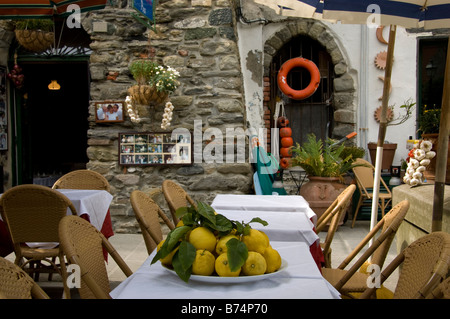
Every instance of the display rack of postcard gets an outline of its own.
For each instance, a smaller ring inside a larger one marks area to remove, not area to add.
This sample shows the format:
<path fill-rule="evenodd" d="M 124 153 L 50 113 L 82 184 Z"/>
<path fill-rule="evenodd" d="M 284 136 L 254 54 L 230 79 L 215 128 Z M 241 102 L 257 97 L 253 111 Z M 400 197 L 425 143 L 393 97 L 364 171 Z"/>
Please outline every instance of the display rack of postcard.
<path fill-rule="evenodd" d="M 192 142 L 190 134 L 175 134 L 163 132 L 139 132 L 137 133 L 119 133 L 119 165 L 127 166 L 136 165 L 161 165 L 192 164 Z"/>

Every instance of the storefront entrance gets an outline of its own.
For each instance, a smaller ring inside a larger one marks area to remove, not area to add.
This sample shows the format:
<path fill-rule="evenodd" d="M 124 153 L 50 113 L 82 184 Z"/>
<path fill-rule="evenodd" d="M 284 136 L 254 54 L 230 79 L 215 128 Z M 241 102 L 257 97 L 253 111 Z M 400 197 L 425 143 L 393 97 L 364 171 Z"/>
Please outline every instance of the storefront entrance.
<path fill-rule="evenodd" d="M 21 63 L 26 82 L 26 94 L 21 98 L 20 105 L 16 103 L 17 147 L 17 169 L 16 176 L 18 184 L 29 183 L 45 184 L 45 177 L 50 184 L 52 179 L 74 169 L 84 168 L 88 160 L 86 152 L 87 143 L 89 97 L 89 70 L 87 61 L 63 61 L 52 60 L 44 62 L 40 61 L 36 62 L 31 61 Z M 55 79 L 60 87 L 57 91 L 49 88 L 49 84 Z"/>

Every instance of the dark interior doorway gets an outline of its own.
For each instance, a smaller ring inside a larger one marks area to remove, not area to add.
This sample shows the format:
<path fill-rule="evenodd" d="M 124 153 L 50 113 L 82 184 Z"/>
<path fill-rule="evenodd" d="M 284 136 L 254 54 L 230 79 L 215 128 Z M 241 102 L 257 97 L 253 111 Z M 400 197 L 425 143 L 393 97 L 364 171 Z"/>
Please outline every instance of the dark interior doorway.
<path fill-rule="evenodd" d="M 89 75 L 88 61 L 42 62 L 21 62 L 25 77 L 27 98 L 23 100 L 19 126 L 22 138 L 20 149 L 21 153 L 22 179 L 21 183 L 33 183 L 33 178 L 41 176 L 51 176 L 63 174 L 74 169 L 84 168 L 88 161 L 87 154 L 87 142 L 89 99 Z M 60 85 L 60 90 L 50 90 L 48 86 L 52 80 L 56 80 Z"/>

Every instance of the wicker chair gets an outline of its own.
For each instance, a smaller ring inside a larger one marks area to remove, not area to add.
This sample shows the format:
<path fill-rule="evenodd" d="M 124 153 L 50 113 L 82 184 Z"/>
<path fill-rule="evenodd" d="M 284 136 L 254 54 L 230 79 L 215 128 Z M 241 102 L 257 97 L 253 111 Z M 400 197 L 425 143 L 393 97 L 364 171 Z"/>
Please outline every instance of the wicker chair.
<path fill-rule="evenodd" d="M 366 200 L 373 200 L 373 192 L 367 189 L 373 188 L 374 182 L 374 173 L 375 169 L 374 166 L 364 159 L 358 158 L 354 163 L 362 165 L 357 166 L 352 169 L 356 179 L 360 194 L 360 196 L 353 218 L 351 227 L 353 228 L 358 214 L 359 210 Z M 383 185 L 387 192 L 379 192 L 379 204 L 378 204 L 381 209 L 382 216 L 384 216 L 385 210 L 389 204 L 392 198 L 392 194 L 389 188 L 386 184 L 383 179 L 380 179 L 381 184 Z"/>
<path fill-rule="evenodd" d="M 26 184 L 13 187 L 5 192 L 1 198 L 1 211 L 3 220 L 6 221 L 11 237 L 16 257 L 15 263 L 30 274 L 35 272 L 37 281 L 40 272 L 57 272 L 61 274 L 66 298 L 70 298 L 70 291 L 66 284 L 67 275 L 64 256 L 63 252 L 59 245 L 55 248 L 46 249 L 37 247 L 33 248 L 25 244 L 30 242 L 47 243 L 59 243 L 58 228 L 59 221 L 67 214 L 68 207 L 74 216 L 76 214 L 76 210 L 71 201 L 65 196 L 57 191 L 41 185 L 30 185 Z M 51 267 L 44 267 L 42 262 L 50 263 Z M 55 264 L 56 257 L 59 257 L 59 267 Z M 39 266 L 37 269 L 30 266 L 35 265 Z"/>
<path fill-rule="evenodd" d="M 174 225 L 156 203 L 146 193 L 136 190 L 131 193 L 130 200 L 137 220 L 140 226 L 149 256 L 163 238 L 159 217 L 161 217 L 170 230 L 174 229 Z"/>
<path fill-rule="evenodd" d="M 68 173 L 59 178 L 54 184 L 52 188 L 55 189 L 82 189 L 105 190 L 110 192 L 110 187 L 109 183 L 104 176 L 94 171 L 90 170 L 85 170 L 76 170 Z"/>
<path fill-rule="evenodd" d="M 78 291 L 82 299 L 110 299 L 110 294 L 111 289 L 103 255 L 103 248 L 105 248 L 115 261 L 127 277 L 133 274 L 131 270 L 107 239 L 93 226 L 88 222 L 80 217 L 76 216 L 66 216 L 61 221 L 59 227 L 59 233 L 62 246 L 67 257 L 72 264 L 76 264 L 80 267 L 81 285 Z"/>
<path fill-rule="evenodd" d="M 332 284 L 342 295 L 353 298 L 352 293 L 359 293 L 364 291 L 367 287 L 367 281 L 369 274 L 359 271 L 360 267 L 371 257 L 370 263 L 379 266 L 381 270 L 394 237 L 409 208 L 409 202 L 404 200 L 393 207 L 382 219 L 365 237 L 341 264 L 336 268 L 322 268 L 322 274 L 326 280 Z M 344 270 L 356 256 L 366 245 L 381 229 L 381 233 L 373 243 L 352 266 L 349 270 Z"/>
<path fill-rule="evenodd" d="M 342 217 L 345 213 L 351 201 L 354 191 L 356 190 L 356 186 L 352 184 L 347 187 L 336 199 L 324 213 L 322 214 L 317 222 L 316 233 L 321 232 L 327 225 L 330 222 L 327 233 L 327 235 L 324 242 L 320 244 L 324 255 L 325 267 L 331 267 L 331 244 L 338 226 L 338 224 Z"/>
<path fill-rule="evenodd" d="M 165 180 L 162 184 L 162 188 L 164 196 L 168 204 L 172 217 L 174 225 L 178 224 L 179 220 L 176 216 L 176 210 L 181 207 L 187 207 L 189 203 L 191 206 L 195 206 L 195 204 L 191 197 L 187 193 L 180 185 L 171 180 Z"/>
<path fill-rule="evenodd" d="M 411 244 L 400 253 L 381 273 L 381 284 L 391 275 L 396 268 L 402 264 L 402 268 L 400 272 L 394 295 L 394 299 L 412 299 L 435 298 L 440 296 L 439 290 L 446 291 L 448 298 L 449 286 L 449 279 L 442 282 L 449 272 L 450 264 L 450 234 L 443 232 L 433 232 L 418 239 Z M 377 288 L 367 288 L 360 297 L 362 299 L 371 298 Z"/>
<path fill-rule="evenodd" d="M 17 265 L 1 257 L 0 258 L 0 299 L 50 299 L 48 295 L 44 291 L 32 278 Z"/>

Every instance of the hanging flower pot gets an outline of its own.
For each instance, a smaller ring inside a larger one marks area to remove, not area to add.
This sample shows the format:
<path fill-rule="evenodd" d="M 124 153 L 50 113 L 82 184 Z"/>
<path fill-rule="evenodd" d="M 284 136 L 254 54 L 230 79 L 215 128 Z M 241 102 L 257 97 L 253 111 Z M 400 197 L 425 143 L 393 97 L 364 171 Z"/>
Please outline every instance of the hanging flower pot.
<path fill-rule="evenodd" d="M 51 20 L 37 19 L 29 19 L 25 20 L 21 20 L 16 23 L 15 35 L 17 40 L 21 46 L 30 51 L 39 53 L 44 51 L 50 48 L 54 42 L 53 22 Z"/>
<path fill-rule="evenodd" d="M 150 105 L 152 102 L 156 104 L 161 104 L 165 102 L 168 97 L 168 93 L 164 92 L 158 92 L 154 86 L 146 85 L 134 85 L 128 89 L 128 92 L 134 102 L 134 103 L 144 105 Z"/>

